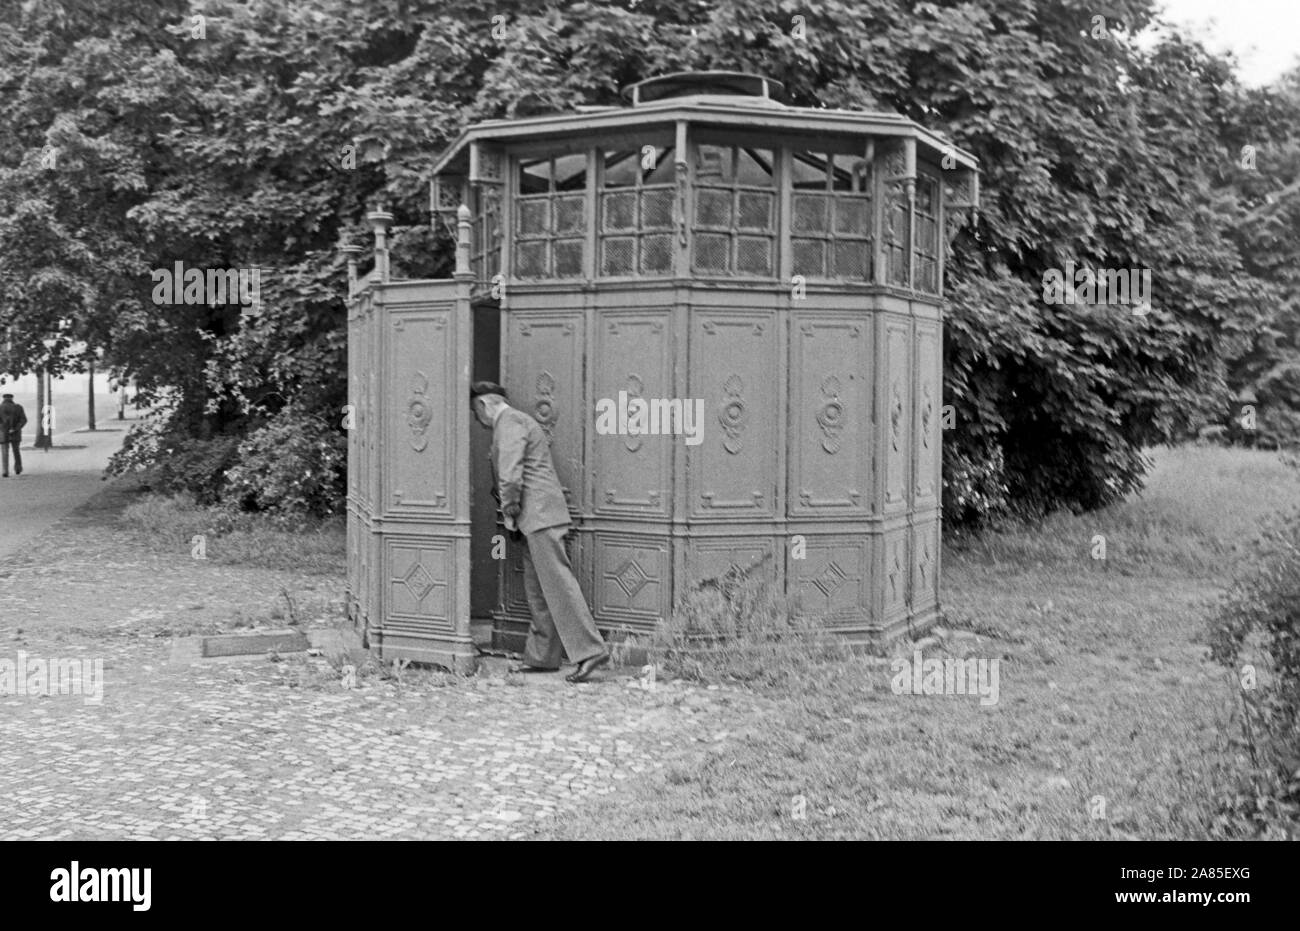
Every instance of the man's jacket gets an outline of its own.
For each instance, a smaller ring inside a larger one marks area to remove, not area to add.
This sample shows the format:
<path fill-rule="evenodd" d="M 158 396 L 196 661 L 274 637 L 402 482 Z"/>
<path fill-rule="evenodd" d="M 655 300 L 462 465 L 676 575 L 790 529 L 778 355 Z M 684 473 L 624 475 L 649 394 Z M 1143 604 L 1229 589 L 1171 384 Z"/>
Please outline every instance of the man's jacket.
<path fill-rule="evenodd" d="M 518 527 L 525 535 L 550 527 L 569 526 L 571 522 L 560 482 L 554 467 L 547 436 L 538 423 L 528 415 L 513 408 L 505 407 L 494 424 L 492 445 L 490 454 L 498 497 L 503 509 L 513 503 L 519 504 Z"/>
<path fill-rule="evenodd" d="M 11 401 L 0 402 L 0 442 L 9 442 L 20 437 L 22 428 L 28 423 L 23 406 Z"/>

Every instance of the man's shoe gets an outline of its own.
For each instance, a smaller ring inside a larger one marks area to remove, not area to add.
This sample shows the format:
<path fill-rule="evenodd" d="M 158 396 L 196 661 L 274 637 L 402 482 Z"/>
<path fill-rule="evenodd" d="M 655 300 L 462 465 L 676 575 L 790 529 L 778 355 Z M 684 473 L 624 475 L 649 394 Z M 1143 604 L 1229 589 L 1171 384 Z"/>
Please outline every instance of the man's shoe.
<path fill-rule="evenodd" d="M 511 673 L 550 673 L 558 671 L 558 667 L 539 667 L 524 663 L 515 663 L 508 668 Z"/>
<path fill-rule="evenodd" d="M 577 669 L 566 677 L 566 681 L 573 683 L 580 683 L 586 681 L 595 669 L 609 662 L 610 656 L 608 651 L 584 660 L 578 664 Z"/>

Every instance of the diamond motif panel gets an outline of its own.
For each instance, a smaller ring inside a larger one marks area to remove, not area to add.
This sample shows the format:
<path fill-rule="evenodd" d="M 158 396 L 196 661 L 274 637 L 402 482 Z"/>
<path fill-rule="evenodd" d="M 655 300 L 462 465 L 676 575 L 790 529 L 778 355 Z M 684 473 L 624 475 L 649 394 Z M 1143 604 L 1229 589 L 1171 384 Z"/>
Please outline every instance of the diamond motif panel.
<path fill-rule="evenodd" d="M 848 578 L 845 572 L 833 561 L 829 561 L 823 571 L 810 580 L 812 585 L 819 589 L 828 599 L 841 587 Z"/>
<path fill-rule="evenodd" d="M 417 602 L 422 602 L 437 583 L 421 563 L 415 563 L 402 581 L 414 597 Z"/>
<path fill-rule="evenodd" d="M 597 533 L 594 540 L 594 587 L 592 609 L 601 626 L 616 624 L 649 629 L 670 610 L 667 541 L 636 535 L 612 533 Z"/>
<path fill-rule="evenodd" d="M 444 629 L 451 626 L 449 611 L 454 594 L 449 580 L 447 548 L 440 546 L 389 540 L 387 547 L 387 623 L 397 622 L 409 629 Z"/>
<path fill-rule="evenodd" d="M 809 537 L 802 558 L 789 557 L 788 568 L 792 584 L 791 594 L 797 593 L 800 613 L 805 617 L 816 618 L 831 626 L 855 625 L 864 623 L 871 617 L 868 553 L 869 541 L 863 537 Z"/>
<path fill-rule="evenodd" d="M 639 564 L 633 559 L 628 559 L 614 574 L 614 580 L 624 592 L 630 601 L 645 587 L 648 582 L 649 578 Z"/>

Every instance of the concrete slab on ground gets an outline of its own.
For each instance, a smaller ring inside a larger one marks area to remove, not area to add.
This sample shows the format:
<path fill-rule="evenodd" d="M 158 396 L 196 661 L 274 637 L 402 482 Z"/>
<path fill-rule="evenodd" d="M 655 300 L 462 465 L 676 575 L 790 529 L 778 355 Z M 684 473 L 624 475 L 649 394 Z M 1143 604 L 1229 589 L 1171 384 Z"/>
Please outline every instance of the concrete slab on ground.
<path fill-rule="evenodd" d="M 240 638 L 248 638 L 250 651 L 205 654 L 204 641 L 219 639 L 211 635 L 195 635 L 171 639 L 168 665 L 190 665 L 202 663 L 245 662 L 252 660 L 262 660 L 272 651 L 287 655 L 296 655 L 309 649 L 318 650 L 326 656 L 362 650 L 360 636 L 353 630 L 342 628 L 319 628 L 302 631 L 284 630 L 262 630 L 220 635 L 226 642 Z M 288 643 L 297 642 L 303 645 L 297 649 L 288 649 Z M 286 636 L 302 639 L 288 640 Z"/>

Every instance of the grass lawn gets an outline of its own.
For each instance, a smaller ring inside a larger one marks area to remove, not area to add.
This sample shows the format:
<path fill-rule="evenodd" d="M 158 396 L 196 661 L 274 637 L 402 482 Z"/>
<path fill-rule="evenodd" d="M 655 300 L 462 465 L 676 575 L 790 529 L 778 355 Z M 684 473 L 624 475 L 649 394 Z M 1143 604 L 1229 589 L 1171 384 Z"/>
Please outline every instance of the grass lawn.
<path fill-rule="evenodd" d="M 944 552 L 943 596 L 949 633 L 925 653 L 999 659 L 1000 701 L 983 707 L 976 696 L 893 694 L 890 665 L 867 656 L 821 664 L 793 688 L 767 689 L 762 708 L 720 740 L 677 749 L 658 773 L 624 786 L 572 817 L 560 819 L 542 837 L 575 838 L 1194 839 L 1210 837 L 1215 794 L 1233 778 L 1235 725 L 1229 720 L 1236 692 L 1225 671 L 1208 661 L 1203 632 L 1219 593 L 1245 558 L 1260 526 L 1300 504 L 1300 472 L 1284 467 L 1276 452 L 1189 447 L 1154 450 L 1156 466 L 1143 495 L 1103 512 L 1055 516 L 1041 526 L 1004 531 Z M 1093 558 L 1099 534 L 1105 541 L 1105 559 Z M 897 655 L 911 657 L 911 643 L 898 645 Z"/>
<path fill-rule="evenodd" d="M 221 565 L 251 566 L 300 572 L 305 574 L 342 576 L 346 570 L 346 525 L 342 517 L 319 520 L 297 520 L 280 524 L 264 516 L 249 514 L 234 514 L 199 506 L 182 496 L 168 497 L 149 493 L 125 507 L 119 527 L 159 551 L 194 552 L 199 540 L 203 546 L 202 558 Z"/>

